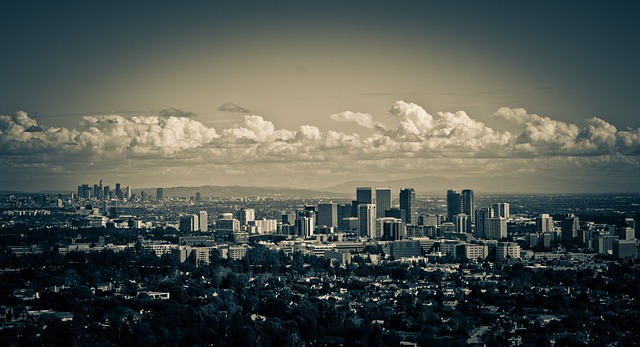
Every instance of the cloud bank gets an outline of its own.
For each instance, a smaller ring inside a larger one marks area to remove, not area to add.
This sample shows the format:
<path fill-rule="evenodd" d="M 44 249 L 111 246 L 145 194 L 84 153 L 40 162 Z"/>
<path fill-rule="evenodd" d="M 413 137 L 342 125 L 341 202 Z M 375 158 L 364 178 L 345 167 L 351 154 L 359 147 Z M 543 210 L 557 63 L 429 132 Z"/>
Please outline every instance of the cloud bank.
<path fill-rule="evenodd" d="M 374 115 L 349 111 L 328 115 L 336 123 L 353 123 L 363 128 L 364 132 L 348 133 L 337 130 L 321 131 L 318 126 L 310 124 L 293 129 L 279 129 L 270 121 L 258 115 L 244 115 L 241 124 L 219 131 L 189 117 L 191 113 L 169 108 L 158 115 L 125 117 L 119 115 L 85 116 L 75 128 L 58 128 L 39 123 L 23 111 L 10 116 L 0 116 L 0 166 L 5 172 L 29 174 L 34 168 L 55 175 L 65 174 L 69 175 L 82 174 L 88 170 L 121 170 L 137 172 L 151 168 L 160 168 L 175 175 L 202 175 L 213 172 L 217 175 L 251 176 L 264 175 L 302 176 L 307 175 L 335 175 L 346 178 L 366 175 L 462 172 L 484 174 L 522 170 L 541 170 L 555 167 L 566 171 L 577 168 L 602 168 L 613 167 L 623 170 L 637 170 L 640 160 L 640 128 L 620 130 L 601 118 L 590 118 L 581 126 L 530 113 L 521 108 L 500 108 L 491 116 L 520 128 L 517 133 L 495 130 L 462 111 L 429 113 L 419 105 L 398 100 L 378 120 Z"/>

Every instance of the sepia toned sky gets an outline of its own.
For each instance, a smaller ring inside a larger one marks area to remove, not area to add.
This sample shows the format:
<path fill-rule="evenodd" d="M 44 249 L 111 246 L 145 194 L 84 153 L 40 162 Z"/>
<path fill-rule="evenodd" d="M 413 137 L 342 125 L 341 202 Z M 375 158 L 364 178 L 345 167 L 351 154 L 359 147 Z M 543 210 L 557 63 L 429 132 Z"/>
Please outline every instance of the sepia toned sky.
<path fill-rule="evenodd" d="M 0 11 L 0 190 L 72 189 L 79 184 L 102 180 L 134 187 L 216 185 L 250 185 L 322 188 L 352 180 L 390 180 L 426 176 L 453 177 L 508 176 L 606 181 L 613 191 L 640 191 L 637 176 L 640 170 L 640 27 L 637 23 L 640 7 L 633 2 L 393 1 L 262 2 L 156 1 L 2 1 Z"/>

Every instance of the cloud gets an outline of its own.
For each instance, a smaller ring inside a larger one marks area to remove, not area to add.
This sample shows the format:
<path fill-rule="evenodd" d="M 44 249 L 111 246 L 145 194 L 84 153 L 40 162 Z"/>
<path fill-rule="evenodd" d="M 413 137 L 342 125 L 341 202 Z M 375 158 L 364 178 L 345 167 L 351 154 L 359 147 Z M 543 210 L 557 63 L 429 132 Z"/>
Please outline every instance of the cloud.
<path fill-rule="evenodd" d="M 330 118 L 334 121 L 341 123 L 347 123 L 351 122 L 363 127 L 367 128 L 372 129 L 376 127 L 376 123 L 374 123 L 372 115 L 366 113 L 362 113 L 347 111 L 339 113 L 330 115 Z"/>
<path fill-rule="evenodd" d="M 494 117 L 508 121 L 523 128 L 523 132 L 517 136 L 513 145 L 514 152 L 520 150 L 538 156 L 595 156 L 620 154 L 625 155 L 636 155 L 640 146 L 639 129 L 634 130 L 618 131 L 615 126 L 597 117 L 586 119 L 586 126 L 582 129 L 576 125 L 529 113 L 524 108 L 509 108 L 503 107 L 494 113 Z"/>
<path fill-rule="evenodd" d="M 426 112 L 423 108 L 413 103 L 408 103 L 401 100 L 395 102 L 387 111 L 388 115 L 400 118 L 400 127 L 397 132 L 398 136 L 405 137 L 412 135 L 423 135 L 430 131 L 433 127 L 433 117 Z"/>
<path fill-rule="evenodd" d="M 184 117 L 188 118 L 196 116 L 196 114 L 191 112 L 187 112 L 180 109 L 172 108 L 168 108 L 166 109 L 162 109 L 162 110 L 158 112 L 158 115 L 162 117 Z"/>
<path fill-rule="evenodd" d="M 144 116 L 99 115 L 85 117 L 73 128 L 59 128 L 41 124 L 22 111 L 12 116 L 0 116 L 0 169 L 6 172 L 29 172 L 36 169 L 54 175 L 82 172 L 128 172 L 132 175 L 140 175 L 159 168 L 174 175 L 187 171 L 203 175 L 207 172 L 247 172 L 248 176 L 272 172 L 282 172 L 284 179 L 293 179 L 297 175 L 326 172 L 342 177 L 386 172 L 393 175 L 413 175 L 426 170 L 430 172 L 495 172 L 516 164 L 536 163 L 535 170 L 559 168 L 566 171 L 570 165 L 605 170 L 608 166 L 632 170 L 640 166 L 640 129 L 619 129 L 600 118 L 588 118 L 583 127 L 530 113 L 520 108 L 500 108 L 493 116 L 519 127 L 518 133 L 494 130 L 463 111 L 429 113 L 417 104 L 397 100 L 387 111 L 387 117 L 381 116 L 382 121 L 395 120 L 395 126 L 384 125 L 371 114 L 348 111 L 329 115 L 330 119 L 340 123 L 350 122 L 371 130 L 351 134 L 310 124 L 291 129 L 278 129 L 273 122 L 258 115 L 244 115 L 241 122 L 220 132 L 191 118 L 168 115 Z"/>
<path fill-rule="evenodd" d="M 223 104 L 218 107 L 218 110 L 227 112 L 242 113 L 248 113 L 252 112 L 248 109 L 231 102 L 228 102 Z"/>

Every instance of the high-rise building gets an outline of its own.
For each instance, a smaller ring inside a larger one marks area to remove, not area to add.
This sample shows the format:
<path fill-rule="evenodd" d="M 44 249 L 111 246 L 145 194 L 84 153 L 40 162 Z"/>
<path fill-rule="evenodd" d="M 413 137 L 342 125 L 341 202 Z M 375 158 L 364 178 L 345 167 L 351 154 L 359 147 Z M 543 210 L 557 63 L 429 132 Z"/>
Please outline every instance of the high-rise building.
<path fill-rule="evenodd" d="M 128 200 L 132 199 L 131 198 L 131 190 L 129 186 L 128 185 L 125 189 L 124 197 Z"/>
<path fill-rule="evenodd" d="M 614 258 L 618 259 L 633 258 L 637 258 L 637 247 L 635 239 L 629 240 L 614 239 L 612 243 L 612 251 Z"/>
<path fill-rule="evenodd" d="M 509 203 L 494 203 L 493 205 L 492 203 L 492 208 L 494 211 L 495 217 L 501 217 L 506 219 L 510 219 Z"/>
<path fill-rule="evenodd" d="M 633 228 L 629 227 L 622 227 L 618 229 L 618 236 L 620 240 L 630 240 L 635 239 L 635 233 Z"/>
<path fill-rule="evenodd" d="M 193 232 L 198 230 L 199 226 L 199 216 L 197 215 L 188 215 L 180 218 L 180 231 L 184 233 L 188 233 Z"/>
<path fill-rule="evenodd" d="M 206 232 L 208 231 L 208 213 L 205 211 L 200 211 L 199 214 L 199 231 Z"/>
<path fill-rule="evenodd" d="M 332 202 L 327 203 L 318 203 L 317 223 L 319 226 L 338 227 L 338 211 L 337 204 Z"/>
<path fill-rule="evenodd" d="M 451 189 L 447 191 L 447 195 L 446 199 L 447 203 L 447 221 L 453 222 L 454 216 L 461 213 L 461 194 Z"/>
<path fill-rule="evenodd" d="M 376 234 L 376 209 L 375 204 L 360 204 L 358 207 L 358 236 L 363 237 L 375 238 Z"/>
<path fill-rule="evenodd" d="M 357 187 L 356 190 L 356 200 L 358 201 L 358 205 L 363 204 L 375 204 L 375 200 L 374 188 L 370 187 Z"/>
<path fill-rule="evenodd" d="M 475 230 L 475 237 L 480 238 L 486 238 L 486 231 L 487 227 L 488 219 L 494 217 L 494 210 L 491 208 L 476 208 L 475 213 L 476 224 L 475 225 L 476 229 Z"/>
<path fill-rule="evenodd" d="M 540 216 L 536 218 L 536 231 L 543 233 L 548 232 L 553 232 L 554 230 L 554 225 L 553 218 L 548 214 L 541 214 Z"/>
<path fill-rule="evenodd" d="M 564 214 L 562 221 L 562 240 L 565 242 L 573 242 L 577 236 L 577 231 L 579 228 L 579 218 L 574 214 Z"/>
<path fill-rule="evenodd" d="M 254 221 L 255 221 L 255 209 L 250 208 L 246 208 L 242 207 L 237 213 L 237 218 L 240 222 L 241 226 L 245 226 L 249 224 L 249 222 Z"/>
<path fill-rule="evenodd" d="M 391 207 L 391 200 L 392 202 L 391 193 L 391 187 L 383 187 L 381 188 L 379 187 L 375 189 L 375 202 L 376 208 L 377 218 L 381 218 L 385 216 L 385 211 Z"/>
<path fill-rule="evenodd" d="M 199 203 L 200 201 L 201 203 L 201 194 L 200 192 L 196 192 L 195 198 L 195 202 Z"/>
<path fill-rule="evenodd" d="M 314 218 L 306 217 L 302 216 L 295 219 L 295 229 L 297 235 L 305 238 L 313 236 L 315 228 Z"/>
<path fill-rule="evenodd" d="M 347 218 L 353 217 L 352 212 L 352 206 L 349 204 L 341 204 L 337 205 L 337 212 L 338 226 L 340 230 L 348 230 L 348 225 L 346 224 L 344 219 Z"/>
<path fill-rule="evenodd" d="M 122 190 L 121 185 L 120 183 L 116 183 L 115 189 L 115 193 L 116 197 L 118 200 L 122 200 L 123 198 Z"/>
<path fill-rule="evenodd" d="M 417 208 L 415 200 L 415 190 L 412 188 L 405 188 L 401 190 L 399 195 L 400 209 L 404 210 L 405 214 L 403 218 L 402 218 L 405 225 L 417 225 L 417 214 L 416 210 Z"/>
<path fill-rule="evenodd" d="M 404 224 L 401 219 L 397 218 L 389 217 L 385 217 L 377 219 L 378 227 L 378 237 L 389 241 L 400 240 L 405 238 L 405 229 Z"/>
<path fill-rule="evenodd" d="M 156 200 L 158 201 L 162 201 L 164 199 L 163 188 L 157 188 L 156 191 Z"/>
<path fill-rule="evenodd" d="M 484 239 L 499 240 L 507 237 L 507 220 L 503 218 L 494 217 L 492 218 L 487 218 L 486 220 L 484 234 Z"/>
<path fill-rule="evenodd" d="M 471 218 L 467 214 L 461 213 L 462 214 L 455 215 L 454 218 L 455 231 L 458 233 L 467 233 L 471 231 Z"/>
<path fill-rule="evenodd" d="M 474 214 L 475 210 L 475 206 L 474 191 L 469 189 L 464 189 L 461 193 L 461 213 L 468 215 L 470 217 L 471 223 L 475 223 L 475 218 Z"/>

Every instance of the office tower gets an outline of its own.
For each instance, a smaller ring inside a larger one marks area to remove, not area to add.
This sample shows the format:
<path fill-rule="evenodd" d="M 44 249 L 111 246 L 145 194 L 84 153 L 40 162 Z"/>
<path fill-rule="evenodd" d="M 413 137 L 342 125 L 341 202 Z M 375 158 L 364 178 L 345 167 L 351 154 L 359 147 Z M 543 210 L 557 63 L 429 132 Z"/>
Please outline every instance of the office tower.
<path fill-rule="evenodd" d="M 180 218 L 180 225 L 179 227 L 181 232 L 186 233 L 197 231 L 199 226 L 198 215 L 188 215 Z"/>
<path fill-rule="evenodd" d="M 344 219 L 347 218 L 353 217 L 352 212 L 352 206 L 349 204 L 338 204 L 337 207 L 337 214 L 338 226 L 340 230 L 346 230 L 348 229 L 348 225 L 346 224 Z"/>
<path fill-rule="evenodd" d="M 357 187 L 356 190 L 356 200 L 358 201 L 358 205 L 363 204 L 375 204 L 374 197 L 375 199 L 374 193 L 374 189 L 371 187 Z"/>
<path fill-rule="evenodd" d="M 313 236 L 315 228 L 314 218 L 307 217 L 301 216 L 295 220 L 295 225 L 296 235 L 306 238 Z"/>
<path fill-rule="evenodd" d="M 404 217 L 402 218 L 405 225 L 413 225 L 417 224 L 417 216 L 415 198 L 415 190 L 412 188 L 405 188 L 401 190 L 399 195 L 400 209 L 405 211 Z"/>
<path fill-rule="evenodd" d="M 461 213 L 462 214 L 455 215 L 454 218 L 455 231 L 458 233 L 466 233 L 471 231 L 471 218 L 467 214 Z"/>
<path fill-rule="evenodd" d="M 501 217 L 507 219 L 511 218 L 510 217 L 509 207 L 509 203 L 494 203 L 493 205 L 492 203 L 492 208 L 496 217 Z"/>
<path fill-rule="evenodd" d="M 636 258 L 637 254 L 637 249 L 636 240 L 633 239 L 631 240 L 614 239 L 612 242 L 612 251 L 614 258 L 619 259 L 632 258 Z"/>
<path fill-rule="evenodd" d="M 115 189 L 115 193 L 116 197 L 118 200 L 122 200 L 123 196 L 122 195 L 121 185 L 120 183 L 116 183 Z"/>
<path fill-rule="evenodd" d="M 125 193 L 124 195 L 127 200 L 130 200 L 131 198 L 131 190 L 129 186 L 128 185 L 125 189 Z"/>
<path fill-rule="evenodd" d="M 376 210 L 375 204 L 360 204 L 358 207 L 358 235 L 361 237 L 367 237 L 374 238 L 376 233 Z"/>
<path fill-rule="evenodd" d="M 630 240 L 635 239 L 635 233 L 633 228 L 629 227 L 622 227 L 618 229 L 618 236 L 620 240 Z"/>
<path fill-rule="evenodd" d="M 295 225 L 296 213 L 292 211 L 285 211 L 282 213 L 282 217 L 281 220 L 282 224 Z"/>
<path fill-rule="evenodd" d="M 216 221 L 216 232 L 221 233 L 235 233 L 240 232 L 240 221 L 234 218 L 232 213 L 224 213 L 219 215 L 219 217 Z"/>
<path fill-rule="evenodd" d="M 405 228 L 403 223 L 401 219 L 397 218 L 389 217 L 385 217 L 377 220 L 378 224 L 378 229 L 379 237 L 385 240 L 391 241 L 405 239 Z"/>
<path fill-rule="evenodd" d="M 537 247 L 540 243 L 540 238 L 541 234 L 537 233 L 528 233 L 526 236 L 526 238 L 527 244 L 530 249 Z"/>
<path fill-rule="evenodd" d="M 545 232 L 541 234 L 541 240 L 542 246 L 546 249 L 550 249 L 551 247 L 552 237 L 552 233 L 550 232 Z"/>
<path fill-rule="evenodd" d="M 636 220 L 633 218 L 625 218 L 625 223 L 626 227 L 632 228 L 634 232 L 634 236 L 635 238 L 639 238 L 637 224 Z"/>
<path fill-rule="evenodd" d="M 475 210 L 476 228 L 475 233 L 475 237 L 480 238 L 485 238 L 488 220 L 490 218 L 494 218 L 494 210 L 491 208 L 478 208 Z"/>
<path fill-rule="evenodd" d="M 358 200 L 352 200 L 351 207 L 351 216 L 353 217 L 357 217 L 358 213 L 358 204 L 359 204 Z"/>
<path fill-rule="evenodd" d="M 577 231 L 579 228 L 579 218 L 573 214 L 564 214 L 562 221 L 562 241 L 567 242 L 573 242 L 577 235 Z"/>
<path fill-rule="evenodd" d="M 391 207 L 391 187 L 385 187 L 381 188 L 375 188 L 375 202 L 377 214 L 376 218 L 381 218 L 385 216 L 385 211 Z"/>
<path fill-rule="evenodd" d="M 296 219 L 303 218 L 310 218 L 313 222 L 314 227 L 316 225 L 317 215 L 315 211 L 315 206 L 311 205 L 306 205 L 304 209 L 297 209 L 296 212 Z"/>
<path fill-rule="evenodd" d="M 102 196 L 102 187 L 100 187 L 96 184 L 93 185 L 92 197 L 96 199 L 100 199 Z"/>
<path fill-rule="evenodd" d="M 197 203 L 201 202 L 201 194 L 200 192 L 196 192 L 195 197 L 195 202 Z"/>
<path fill-rule="evenodd" d="M 144 191 L 141 191 L 140 194 L 140 201 L 145 201 L 146 197 L 146 195 Z"/>
<path fill-rule="evenodd" d="M 331 202 L 327 203 L 318 203 L 317 224 L 320 226 L 334 227 L 338 227 L 338 213 L 337 204 Z"/>
<path fill-rule="evenodd" d="M 471 223 L 475 222 L 474 212 L 475 210 L 475 203 L 474 194 L 473 190 L 468 189 L 464 189 L 461 193 L 461 207 L 460 209 L 461 213 L 468 215 L 470 217 Z"/>
<path fill-rule="evenodd" d="M 162 201 L 164 199 L 163 188 L 157 188 L 156 191 L 156 200 L 158 201 Z"/>
<path fill-rule="evenodd" d="M 249 208 L 241 208 L 237 213 L 237 218 L 240 222 L 241 227 L 242 226 L 246 226 L 249 222 L 254 221 L 255 221 L 255 209 Z"/>
<path fill-rule="evenodd" d="M 401 219 L 401 220 L 405 218 L 406 216 L 404 210 L 401 209 L 396 207 L 392 207 L 394 208 L 387 209 L 384 214 L 384 217 L 389 217 Z"/>
<path fill-rule="evenodd" d="M 603 234 L 597 233 L 594 238 L 594 249 L 596 253 L 601 254 L 612 254 L 613 244 L 613 240 L 618 238 L 613 235 Z"/>
<path fill-rule="evenodd" d="M 503 218 L 495 217 L 491 217 L 486 219 L 484 234 L 484 239 L 499 240 L 507 237 L 507 220 Z"/>
<path fill-rule="evenodd" d="M 111 193 L 110 186 L 104 186 L 103 189 L 103 199 L 108 200 L 112 199 L 111 198 Z"/>
<path fill-rule="evenodd" d="M 461 194 L 456 192 L 455 190 L 448 190 L 446 199 L 447 201 L 447 221 L 452 222 L 455 215 L 460 214 L 461 212 Z"/>
<path fill-rule="evenodd" d="M 554 227 L 553 218 L 548 214 L 541 214 L 540 216 L 536 218 L 536 231 L 543 233 L 548 232 L 552 232 L 554 231 Z"/>
<path fill-rule="evenodd" d="M 208 213 L 205 211 L 200 211 L 199 214 L 199 231 L 206 232 L 208 231 Z"/>

